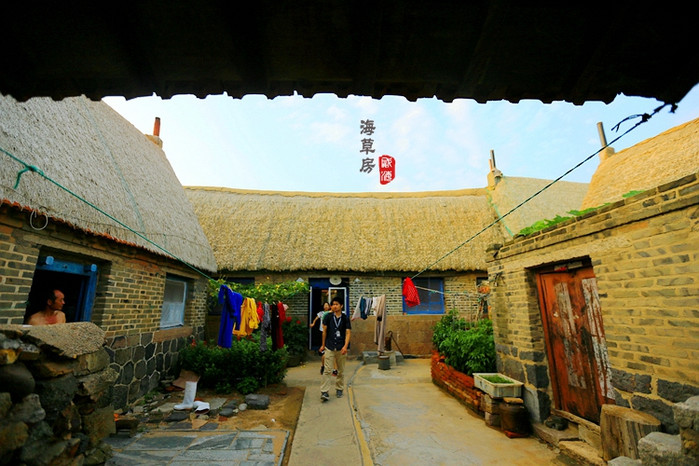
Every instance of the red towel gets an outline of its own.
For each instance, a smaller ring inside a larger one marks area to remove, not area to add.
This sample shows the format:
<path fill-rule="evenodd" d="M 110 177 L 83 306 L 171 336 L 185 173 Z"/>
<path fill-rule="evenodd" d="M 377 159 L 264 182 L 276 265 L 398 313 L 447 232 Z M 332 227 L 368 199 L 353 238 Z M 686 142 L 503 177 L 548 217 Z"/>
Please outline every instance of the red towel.
<path fill-rule="evenodd" d="M 403 284 L 403 295 L 405 299 L 405 302 L 408 307 L 418 306 L 420 303 L 419 295 L 417 290 L 411 279 L 412 278 L 405 278 Z"/>

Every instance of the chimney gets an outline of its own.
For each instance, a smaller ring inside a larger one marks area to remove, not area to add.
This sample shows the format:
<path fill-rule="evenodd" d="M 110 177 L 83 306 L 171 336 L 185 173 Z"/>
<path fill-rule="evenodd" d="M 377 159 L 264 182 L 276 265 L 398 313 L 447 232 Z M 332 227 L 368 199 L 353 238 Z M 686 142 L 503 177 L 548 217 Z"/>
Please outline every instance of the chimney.
<path fill-rule="evenodd" d="M 160 119 L 159 117 L 155 117 L 153 132 L 153 135 L 146 135 L 147 138 L 162 149 L 163 145 L 163 143 L 161 139 L 160 138 Z"/>
<path fill-rule="evenodd" d="M 494 188 L 498 184 L 502 177 L 502 173 L 496 166 L 495 159 L 494 150 L 490 150 L 490 157 L 489 161 L 490 167 L 490 171 L 487 177 L 488 181 L 488 188 Z"/>
<path fill-rule="evenodd" d="M 611 157 L 615 152 L 613 148 L 607 146 L 607 142 L 602 122 L 597 123 L 598 132 L 602 149 L 599 154 L 600 158 L 600 163 Z"/>

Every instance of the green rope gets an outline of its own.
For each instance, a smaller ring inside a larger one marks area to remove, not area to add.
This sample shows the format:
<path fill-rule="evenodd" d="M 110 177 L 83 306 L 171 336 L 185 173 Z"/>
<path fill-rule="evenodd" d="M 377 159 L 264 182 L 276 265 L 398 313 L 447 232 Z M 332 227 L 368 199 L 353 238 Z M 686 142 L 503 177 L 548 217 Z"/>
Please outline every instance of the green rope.
<path fill-rule="evenodd" d="M 498 218 L 494 221 L 441 257 L 418 273 L 410 278 L 413 279 L 430 269 L 468 243 L 501 221 L 506 217 L 527 203 L 552 186 L 566 176 L 597 155 L 612 144 L 616 142 L 630 132 L 650 120 L 651 117 L 658 113 L 661 109 L 671 104 L 663 104 L 655 109 L 652 114 L 645 113 L 628 117 L 623 120 L 614 127 L 619 128 L 620 124 L 627 120 L 634 118 L 641 117 L 641 120 L 601 148 L 574 166 L 539 190 L 506 213 Z M 674 112 L 676 105 L 671 105 L 671 112 Z"/>
<path fill-rule="evenodd" d="M 83 198 L 66 187 L 44 174 L 44 172 L 35 166 L 26 163 L 1 147 L 0 151 L 23 166 L 24 168 L 19 171 L 17 175 L 17 180 L 14 189 L 17 189 L 21 175 L 28 171 L 37 173 L 43 178 L 94 209 L 119 225 L 125 228 L 173 258 L 177 260 L 191 269 L 209 280 L 214 280 L 209 276 L 173 253 L 151 240 L 140 232 L 136 231 L 124 223 L 87 200 Z"/>

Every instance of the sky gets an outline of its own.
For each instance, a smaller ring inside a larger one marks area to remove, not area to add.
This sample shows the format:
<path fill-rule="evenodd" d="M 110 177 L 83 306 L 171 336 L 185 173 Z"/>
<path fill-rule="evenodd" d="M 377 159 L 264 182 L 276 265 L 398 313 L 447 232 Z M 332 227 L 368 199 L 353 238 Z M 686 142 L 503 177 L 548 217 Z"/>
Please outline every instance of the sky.
<path fill-rule="evenodd" d="M 611 103 L 591 102 L 581 105 L 559 102 L 546 104 L 532 100 L 513 103 L 496 101 L 480 104 L 472 100 L 460 99 L 446 103 L 434 98 L 411 102 L 402 97 L 388 96 L 381 99 L 354 96 L 339 98 L 332 94 L 320 94 L 313 97 L 282 96 L 272 99 L 259 95 L 249 95 L 237 100 L 224 94 L 200 99 L 190 95 L 179 95 L 166 100 L 155 96 L 126 100 L 122 97 L 107 97 L 102 99 L 143 133 L 152 134 L 156 116 L 161 120 L 160 132 L 164 152 L 183 186 L 209 186 L 259 190 L 320 192 L 415 192 L 486 187 L 491 149 L 498 169 L 506 176 L 556 179 L 600 149 L 601 145 L 597 122 L 603 123 L 606 139 L 617 152 L 681 124 L 699 117 L 699 88 L 698 84 L 680 101 L 675 114 L 667 107 L 615 143 L 610 142 L 637 123 L 637 118 L 622 123 L 617 133 L 613 127 L 629 116 L 653 112 L 661 103 L 654 99 L 619 96 Z M 595 156 L 564 177 L 564 181 L 589 182 L 600 158 Z M 385 154 L 395 159 L 395 178 L 387 184 L 380 184 L 378 157 Z M 374 158 L 375 167 L 369 173 L 360 171 L 364 158 Z M 361 134 L 362 121 L 373 120 L 374 134 Z M 372 153 L 362 152 L 362 139 L 371 139 Z"/>

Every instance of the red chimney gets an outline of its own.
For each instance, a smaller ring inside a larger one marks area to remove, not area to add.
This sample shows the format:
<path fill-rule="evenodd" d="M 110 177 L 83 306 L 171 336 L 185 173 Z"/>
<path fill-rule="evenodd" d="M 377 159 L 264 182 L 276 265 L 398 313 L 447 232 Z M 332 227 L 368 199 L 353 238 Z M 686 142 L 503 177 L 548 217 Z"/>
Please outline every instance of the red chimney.
<path fill-rule="evenodd" d="M 159 117 L 155 117 L 154 127 L 153 131 L 153 135 L 159 137 L 160 127 L 160 119 Z"/>

